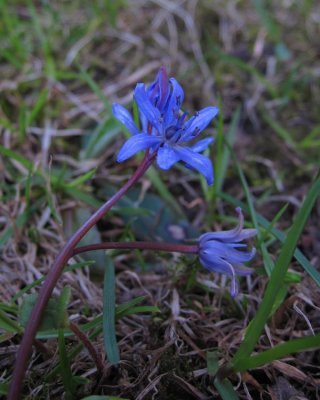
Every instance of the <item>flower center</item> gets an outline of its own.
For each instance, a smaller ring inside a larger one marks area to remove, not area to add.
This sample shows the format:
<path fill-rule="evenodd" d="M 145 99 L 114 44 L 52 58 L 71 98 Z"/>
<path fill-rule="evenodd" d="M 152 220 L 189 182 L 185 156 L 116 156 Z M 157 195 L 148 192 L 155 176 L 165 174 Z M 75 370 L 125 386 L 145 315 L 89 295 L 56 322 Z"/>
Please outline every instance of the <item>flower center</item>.
<path fill-rule="evenodd" d="M 165 133 L 164 135 L 166 140 L 171 142 L 172 143 L 177 143 L 181 136 L 181 131 L 179 127 L 173 125 L 166 128 Z"/>

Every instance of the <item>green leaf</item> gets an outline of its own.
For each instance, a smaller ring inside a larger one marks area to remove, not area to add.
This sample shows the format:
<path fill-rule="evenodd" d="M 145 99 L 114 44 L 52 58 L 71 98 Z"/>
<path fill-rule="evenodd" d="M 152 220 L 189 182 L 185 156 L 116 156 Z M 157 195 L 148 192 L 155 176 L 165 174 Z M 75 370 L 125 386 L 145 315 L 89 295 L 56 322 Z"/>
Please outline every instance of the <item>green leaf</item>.
<path fill-rule="evenodd" d="M 95 168 L 78 177 L 70 182 L 65 184 L 64 186 L 68 188 L 76 188 L 81 185 L 85 182 L 90 179 L 94 176 L 96 172 L 96 168 Z"/>
<path fill-rule="evenodd" d="M 20 325 L 15 321 L 10 318 L 6 313 L 1 310 L 0 311 L 0 329 L 2 329 L 6 331 L 7 332 L 18 333 L 22 332 L 22 329 Z"/>
<path fill-rule="evenodd" d="M 272 361 L 277 360 L 297 352 L 309 351 L 320 348 L 320 334 L 316 335 L 291 340 L 284 343 L 279 344 L 270 349 L 253 356 L 247 358 L 240 363 L 238 365 L 236 372 L 241 372 L 250 369 L 256 368 L 272 362 Z"/>
<path fill-rule="evenodd" d="M 146 305 L 146 306 L 133 307 L 125 310 L 126 311 L 120 312 L 116 315 L 116 319 L 119 319 L 129 315 L 133 315 L 139 313 L 157 313 L 162 311 L 156 306 L 150 306 Z"/>
<path fill-rule="evenodd" d="M 211 352 L 207 352 L 207 368 L 209 376 L 215 376 L 214 383 L 215 386 L 221 396 L 223 400 L 239 400 L 239 399 L 232 385 L 228 379 L 219 380 L 221 379 L 216 375 L 219 368 L 219 364 L 218 351 L 213 351 Z"/>
<path fill-rule="evenodd" d="M 7 332 L 3 334 L 0 334 L 0 344 L 6 342 L 10 340 L 14 337 L 16 333 L 8 332 Z"/>
<path fill-rule="evenodd" d="M 164 184 L 157 170 L 153 166 L 147 170 L 146 174 L 151 181 L 153 185 L 157 191 L 165 201 L 179 216 L 184 217 L 185 217 L 183 212 L 179 204 L 175 198 L 170 192 L 167 188 L 167 185 Z"/>
<path fill-rule="evenodd" d="M 71 189 L 64 187 L 63 189 L 67 195 L 90 206 L 93 208 L 98 209 L 102 204 L 102 202 L 97 199 L 97 198 L 86 192 L 75 187 Z"/>
<path fill-rule="evenodd" d="M 9 159 L 13 159 L 18 162 L 28 170 L 31 171 L 32 169 L 33 164 L 30 161 L 19 154 L 10 149 L 3 147 L 5 146 L 0 145 L 0 154 L 9 158 Z"/>
<path fill-rule="evenodd" d="M 208 351 L 206 355 L 207 367 L 208 372 L 209 376 L 215 376 L 219 368 L 219 364 L 218 351 Z"/>
<path fill-rule="evenodd" d="M 81 79 L 88 84 L 88 86 L 92 89 L 95 94 L 103 103 L 105 107 L 109 113 L 109 115 L 113 115 L 112 114 L 111 104 L 109 100 L 105 95 L 98 84 L 97 84 L 86 70 L 80 66 L 79 65 L 80 70 L 79 77 Z"/>
<path fill-rule="evenodd" d="M 261 235 L 258 224 L 257 217 L 250 191 L 247 181 L 238 161 L 236 158 L 234 153 L 232 152 L 236 166 L 240 179 L 243 189 L 245 193 L 247 202 L 249 209 L 254 228 L 257 230 L 258 239 L 260 239 Z M 263 241 L 259 240 L 258 244 L 261 250 L 264 262 L 264 266 L 267 273 L 269 277 L 274 267 L 273 262 Z"/>
<path fill-rule="evenodd" d="M 235 390 L 229 380 L 225 378 L 226 379 L 220 380 L 217 376 L 214 380 L 214 384 L 219 393 L 223 400 L 239 400 L 239 398 L 236 393 Z"/>
<path fill-rule="evenodd" d="M 269 2 L 265 0 L 253 0 L 252 2 L 255 10 L 259 17 L 263 26 L 264 26 L 268 33 L 270 37 L 274 42 L 278 42 L 281 36 L 281 34 L 280 27 L 272 13 L 267 8 L 269 4 Z"/>
<path fill-rule="evenodd" d="M 80 399 L 83 400 L 129 400 L 123 398 L 111 396 L 106 396 L 100 395 L 102 396 L 96 395 L 92 395 L 94 396 L 90 396 Z"/>
<path fill-rule="evenodd" d="M 80 156 L 81 159 L 85 159 L 94 158 L 100 156 L 110 143 L 120 132 L 120 128 L 113 118 L 107 115 L 104 119 L 94 130 L 83 137 L 83 143 L 82 150 Z"/>
<path fill-rule="evenodd" d="M 9 389 L 9 384 L 7 383 L 0 383 L 0 394 L 2 395 L 6 395 Z"/>
<path fill-rule="evenodd" d="M 262 116 L 265 122 L 272 128 L 275 133 L 277 133 L 280 138 L 285 143 L 291 147 L 291 148 L 296 149 L 297 146 L 290 133 L 284 128 L 273 118 L 264 111 L 263 113 L 262 111 Z"/>
<path fill-rule="evenodd" d="M 41 336 L 41 332 L 45 332 L 60 329 L 62 315 L 66 315 L 60 310 L 67 305 L 65 303 L 68 299 L 69 293 L 69 289 L 64 289 L 62 292 L 61 297 L 58 299 L 51 298 L 43 314 L 42 320 L 39 328 L 37 337 Z M 33 308 L 36 302 L 38 294 L 30 294 L 23 297 L 23 302 L 20 308 L 19 313 L 19 321 L 24 328 L 28 322 Z"/>
<path fill-rule="evenodd" d="M 64 328 L 68 326 L 67 310 L 68 304 L 70 300 L 71 294 L 71 289 L 68 287 L 63 287 L 63 288 L 59 297 L 57 307 L 56 316 L 59 329 L 60 329 Z"/>
<path fill-rule="evenodd" d="M 244 361 L 249 357 L 254 348 L 269 317 L 276 298 L 284 283 L 286 273 L 300 237 L 315 202 L 320 193 L 320 177 L 318 177 L 310 189 L 306 196 L 302 206 L 299 211 L 294 221 L 284 242 L 269 281 L 262 301 L 254 318 L 251 322 L 246 332 L 245 337 L 233 359 L 233 366 L 235 370 L 239 369 Z"/>
<path fill-rule="evenodd" d="M 120 360 L 119 350 L 116 337 L 115 320 L 115 277 L 114 264 L 110 261 L 106 265 L 104 277 L 103 298 L 103 328 L 104 344 L 106 353 L 110 363 L 114 365 L 118 364 Z"/>
<path fill-rule="evenodd" d="M 58 333 L 58 344 L 60 363 L 60 370 L 61 376 L 66 393 L 66 399 L 72 399 L 76 388 L 76 385 L 73 379 L 73 376 L 69 359 L 66 351 L 65 340 L 64 336 L 63 331 L 59 329 Z"/>
<path fill-rule="evenodd" d="M 37 117 L 40 112 L 44 106 L 47 100 L 49 92 L 48 88 L 44 88 L 40 93 L 38 96 L 36 101 L 27 119 L 27 126 L 30 127 L 30 126 L 34 121 Z"/>

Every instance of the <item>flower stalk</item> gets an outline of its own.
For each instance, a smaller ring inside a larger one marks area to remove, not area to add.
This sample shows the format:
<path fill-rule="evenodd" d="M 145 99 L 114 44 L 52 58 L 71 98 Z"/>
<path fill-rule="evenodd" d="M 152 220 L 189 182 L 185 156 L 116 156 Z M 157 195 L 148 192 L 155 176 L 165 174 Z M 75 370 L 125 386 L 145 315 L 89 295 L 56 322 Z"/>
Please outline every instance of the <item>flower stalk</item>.
<path fill-rule="evenodd" d="M 40 290 L 36 303 L 33 308 L 19 348 L 8 395 L 8 400 L 15 400 L 19 398 L 23 380 L 25 375 L 32 346 L 44 311 L 56 284 L 63 270 L 64 266 L 71 256 L 75 247 L 85 235 L 98 221 L 102 219 L 105 215 L 120 198 L 138 181 L 154 161 L 155 154 L 151 155 L 147 152 L 142 162 L 130 179 L 126 183 L 123 187 L 106 202 L 72 235 L 58 255 L 49 272 L 45 281 Z"/>
<path fill-rule="evenodd" d="M 198 245 L 187 245 L 167 243 L 149 242 L 137 241 L 139 242 L 107 242 L 83 246 L 73 249 L 72 256 L 80 254 L 84 252 L 100 250 L 119 249 L 127 250 L 131 249 L 146 250 L 160 251 L 173 252 L 185 253 L 190 254 L 197 254 L 199 249 Z"/>

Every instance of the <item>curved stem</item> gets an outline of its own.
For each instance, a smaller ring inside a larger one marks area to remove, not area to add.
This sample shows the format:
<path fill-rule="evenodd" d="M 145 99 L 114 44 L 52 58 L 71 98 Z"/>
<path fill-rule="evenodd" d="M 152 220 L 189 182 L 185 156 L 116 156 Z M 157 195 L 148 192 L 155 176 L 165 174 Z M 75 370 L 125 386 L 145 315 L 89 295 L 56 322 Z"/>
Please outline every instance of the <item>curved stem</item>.
<path fill-rule="evenodd" d="M 90 251 L 105 249 L 133 249 L 150 250 L 161 251 L 174 252 L 194 254 L 198 254 L 198 245 L 186 245 L 166 243 L 148 242 L 142 242 L 107 242 L 89 245 L 79 247 L 74 249 L 72 253 L 72 256 L 85 252 Z"/>
<path fill-rule="evenodd" d="M 62 272 L 64 266 L 72 254 L 74 248 L 88 231 L 107 213 L 110 209 L 141 177 L 150 166 L 154 160 L 156 153 L 150 156 L 147 152 L 142 162 L 135 172 L 125 185 L 105 203 L 72 235 L 56 258 L 48 274 L 46 279 L 39 292 L 36 304 L 34 305 L 19 348 L 7 399 L 10 400 L 17 400 L 20 395 L 22 384 L 25 374 L 33 342 L 35 338 L 37 330 L 41 321 L 41 317 L 56 284 Z"/>
<path fill-rule="evenodd" d="M 99 375 L 102 375 L 104 367 L 103 361 L 101 355 L 99 355 L 96 349 L 91 342 L 87 335 L 74 323 L 70 321 L 69 322 L 69 326 L 71 330 L 77 337 L 80 341 L 86 348 L 91 356 L 96 366 L 97 371 Z"/>

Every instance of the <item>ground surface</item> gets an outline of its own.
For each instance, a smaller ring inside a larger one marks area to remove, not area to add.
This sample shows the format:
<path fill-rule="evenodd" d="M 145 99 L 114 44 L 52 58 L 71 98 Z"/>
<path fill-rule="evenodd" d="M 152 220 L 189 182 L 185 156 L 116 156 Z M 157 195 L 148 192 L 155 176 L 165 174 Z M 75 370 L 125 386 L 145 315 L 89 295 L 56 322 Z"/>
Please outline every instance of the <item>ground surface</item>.
<path fill-rule="evenodd" d="M 200 232 L 232 228 L 236 222 L 234 207 L 242 204 L 248 226 L 252 226 L 248 205 L 248 188 L 256 214 L 271 222 L 280 211 L 274 226 L 285 232 L 294 219 L 319 167 L 320 128 L 319 121 L 320 89 L 319 35 L 320 5 L 311 1 L 170 1 L 165 0 L 114 2 L 95 1 L 89 2 L 34 2 L 2 1 L 0 33 L 0 135 L 2 149 L 0 155 L 0 246 L 0 310 L 15 322 L 26 295 L 37 292 L 32 283 L 45 275 L 66 238 L 117 188 L 125 182 L 139 163 L 138 157 L 118 165 L 114 158 L 125 138 L 123 130 L 110 113 L 110 103 L 117 102 L 131 107 L 132 91 L 137 81 L 150 82 L 163 64 L 185 89 L 185 109 L 193 112 L 208 105 L 219 105 L 221 115 L 205 133 L 217 138 L 210 155 L 215 164 L 216 184 L 210 189 L 196 174 L 181 168 L 146 176 L 116 209 L 98 225 L 85 243 L 113 240 L 170 240 L 196 237 Z M 113 367 L 106 361 L 102 376 L 98 374 L 91 358 L 85 349 L 71 356 L 79 341 L 72 335 L 65 342 L 73 375 L 83 378 L 71 389 L 56 368 L 62 358 L 57 349 L 57 337 L 43 340 L 34 350 L 24 388 L 25 398 L 59 399 L 73 389 L 75 398 L 96 394 L 132 399 L 220 399 L 207 368 L 206 353 L 216 351 L 220 365 L 230 360 L 242 341 L 244 330 L 260 304 L 268 280 L 259 242 L 258 253 L 252 265 L 258 271 L 250 278 L 241 280 L 241 294 L 233 301 L 228 293 L 229 281 L 204 271 L 193 257 L 144 252 L 112 252 L 112 258 L 96 252 L 75 260 L 74 270 L 63 275 L 55 292 L 58 297 L 63 287 L 71 287 L 71 297 L 67 307 L 68 319 L 82 326 L 102 312 L 103 267 L 112 259 L 116 270 L 116 302 L 120 305 L 144 295 L 137 306 L 158 307 L 159 312 L 149 312 L 156 308 L 132 309 L 127 316 L 118 315 L 116 331 L 121 357 L 120 367 Z M 296 354 L 229 378 L 240 399 L 268 399 L 319 398 L 320 352 L 315 350 Z M 290 264 L 291 280 L 284 285 L 277 309 L 254 350 L 262 351 L 284 341 L 320 332 L 319 287 L 294 258 Z M 2 320 L 0 328 L 0 393 L 5 393 L 21 336 L 15 325 L 8 327 Z M 299 247 L 316 270 L 320 268 L 320 205 L 318 201 L 298 242 Z M 264 242 L 273 262 L 277 258 L 282 244 L 258 220 Z M 97 324 L 88 334 L 98 333 L 92 342 L 100 354 L 104 351 L 102 335 Z M 247 186 L 240 182 L 238 165 L 246 178 Z M 79 262 L 93 259 L 96 264 L 84 267 Z"/>

